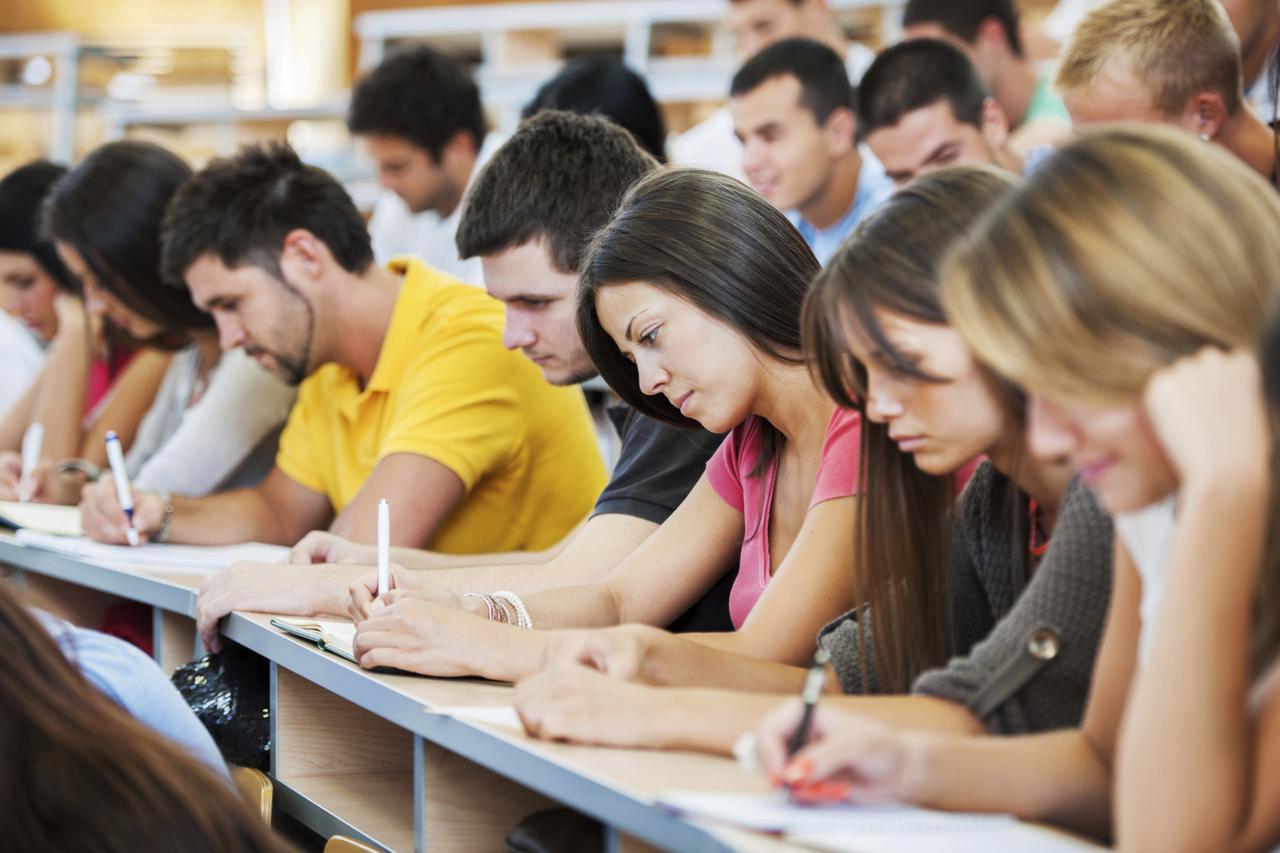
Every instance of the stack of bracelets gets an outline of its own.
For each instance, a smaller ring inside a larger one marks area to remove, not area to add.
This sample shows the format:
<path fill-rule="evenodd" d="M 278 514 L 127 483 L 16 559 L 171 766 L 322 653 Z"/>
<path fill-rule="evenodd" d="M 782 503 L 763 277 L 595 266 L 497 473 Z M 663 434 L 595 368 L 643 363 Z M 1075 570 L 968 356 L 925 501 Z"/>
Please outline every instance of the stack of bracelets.
<path fill-rule="evenodd" d="M 466 593 L 463 597 L 476 597 L 482 599 L 487 607 L 489 620 L 529 629 L 533 627 L 532 621 L 521 599 L 514 592 L 504 591 L 497 591 L 493 593 Z"/>

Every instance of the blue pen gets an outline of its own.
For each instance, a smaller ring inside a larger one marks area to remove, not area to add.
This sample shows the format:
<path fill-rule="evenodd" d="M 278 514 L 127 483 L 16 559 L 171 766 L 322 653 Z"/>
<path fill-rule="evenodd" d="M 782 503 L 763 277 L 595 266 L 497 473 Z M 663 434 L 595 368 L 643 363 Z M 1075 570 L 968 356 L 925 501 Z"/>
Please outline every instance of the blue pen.
<path fill-rule="evenodd" d="M 126 465 L 118 437 L 112 430 L 106 433 L 106 449 L 118 500 L 128 520 L 128 526 L 125 532 L 129 544 L 135 547 L 139 545 L 139 537 L 133 521 L 134 509 L 130 484 Z"/>

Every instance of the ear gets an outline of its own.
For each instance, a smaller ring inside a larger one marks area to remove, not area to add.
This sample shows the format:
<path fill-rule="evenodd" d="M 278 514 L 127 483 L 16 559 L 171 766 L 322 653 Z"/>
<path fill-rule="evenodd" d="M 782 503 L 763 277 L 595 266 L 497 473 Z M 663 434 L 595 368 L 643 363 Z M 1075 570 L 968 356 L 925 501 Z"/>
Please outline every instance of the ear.
<path fill-rule="evenodd" d="M 989 16 L 981 21 L 976 32 L 975 47 L 980 50 L 984 47 L 997 47 L 1007 51 L 1011 51 L 1008 38 L 1003 25 L 995 16 Z"/>
<path fill-rule="evenodd" d="M 291 230 L 285 237 L 279 261 L 281 270 L 291 283 L 307 283 L 319 280 L 325 275 L 335 262 L 328 246 L 312 232 L 306 229 L 299 228 Z"/>
<path fill-rule="evenodd" d="M 1206 141 L 1211 141 L 1216 139 L 1230 116 L 1219 93 L 1204 91 L 1193 95 L 1178 121 L 1179 125 Z"/>
<path fill-rule="evenodd" d="M 1009 136 L 1009 126 L 1006 114 L 994 98 L 988 97 L 983 102 L 981 131 L 984 138 L 993 151 L 1000 151 L 1008 144 Z"/>
<path fill-rule="evenodd" d="M 438 165 L 456 161 L 461 158 L 474 159 L 478 152 L 476 141 L 470 132 L 463 130 L 457 130 L 442 147 Z"/>
<path fill-rule="evenodd" d="M 852 111 L 847 108 L 836 108 L 828 117 L 823 126 L 823 131 L 828 150 L 833 157 L 842 157 L 855 147 L 856 120 Z"/>

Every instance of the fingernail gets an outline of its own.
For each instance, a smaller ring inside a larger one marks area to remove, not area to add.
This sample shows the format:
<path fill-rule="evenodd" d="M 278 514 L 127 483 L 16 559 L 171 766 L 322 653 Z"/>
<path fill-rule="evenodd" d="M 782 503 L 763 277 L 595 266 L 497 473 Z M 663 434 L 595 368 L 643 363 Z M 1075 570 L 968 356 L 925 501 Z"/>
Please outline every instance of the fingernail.
<path fill-rule="evenodd" d="M 783 777 L 786 783 L 794 785 L 803 782 L 810 776 L 813 770 L 812 763 L 808 760 L 794 761 L 785 768 Z"/>

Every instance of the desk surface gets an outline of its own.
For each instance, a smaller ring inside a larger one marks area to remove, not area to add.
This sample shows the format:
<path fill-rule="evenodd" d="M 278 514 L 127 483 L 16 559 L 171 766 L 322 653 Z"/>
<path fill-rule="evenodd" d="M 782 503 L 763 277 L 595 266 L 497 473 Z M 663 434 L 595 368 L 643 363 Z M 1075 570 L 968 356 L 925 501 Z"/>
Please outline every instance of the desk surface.
<path fill-rule="evenodd" d="M 270 615 L 236 612 L 224 622 L 223 634 L 272 661 L 299 691 L 310 698 L 300 701 L 328 707 L 325 692 L 341 700 L 335 719 L 348 707 L 359 720 L 379 719 L 394 727 L 370 749 L 378 749 L 397 729 L 419 741 L 444 749 L 538 794 L 590 814 L 611 827 L 655 845 L 682 850 L 737 850 L 770 851 L 795 848 L 777 839 L 681 819 L 653 807 L 660 794 L 675 789 L 754 793 L 765 791 L 765 781 L 728 760 L 701 754 L 578 746 L 535 740 L 508 726 L 432 713 L 435 708 L 511 705 L 513 687 L 475 679 L 442 679 L 403 674 L 369 672 L 269 626 Z M 0 534 L 0 562 L 23 571 L 151 605 L 169 616 L 189 618 L 194 614 L 196 591 L 204 576 L 117 565 L 101 567 L 75 558 L 24 547 Z M 329 783 L 308 776 L 308 786 L 343 785 L 346 780 L 335 775 Z M 423 758 L 416 758 L 414 785 L 421 786 Z M 391 773 L 390 786 L 401 786 L 406 778 Z M 329 730 L 316 737 L 336 739 L 339 733 Z M 416 796 L 421 810 L 422 792 L 415 789 Z"/>

